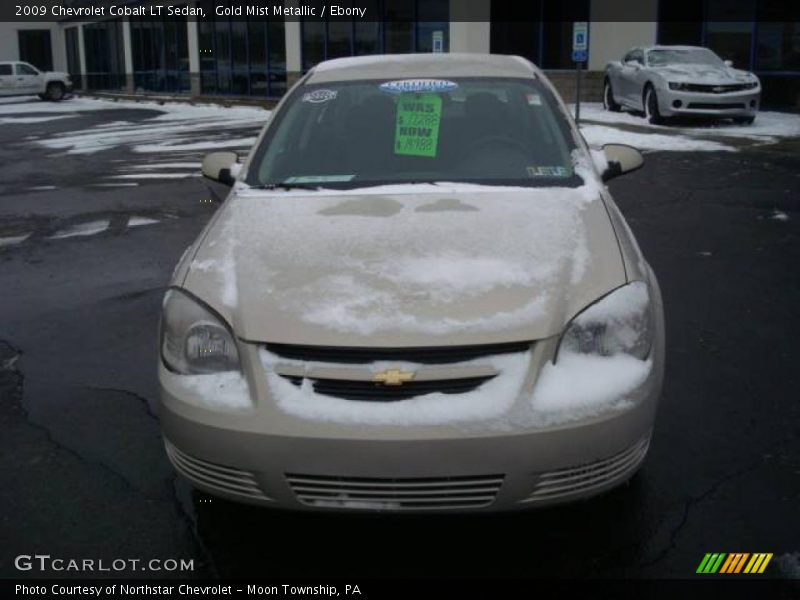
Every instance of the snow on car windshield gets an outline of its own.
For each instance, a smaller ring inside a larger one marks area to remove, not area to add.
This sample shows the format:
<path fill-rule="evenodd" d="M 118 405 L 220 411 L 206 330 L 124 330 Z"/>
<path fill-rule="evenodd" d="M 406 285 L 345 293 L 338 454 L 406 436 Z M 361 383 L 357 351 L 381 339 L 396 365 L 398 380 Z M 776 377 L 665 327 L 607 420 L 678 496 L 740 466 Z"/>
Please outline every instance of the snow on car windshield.
<path fill-rule="evenodd" d="M 280 111 L 253 158 L 246 183 L 261 186 L 354 188 L 385 184 L 428 183 L 441 181 L 523 186 L 578 186 L 582 181 L 575 174 L 570 154 L 575 147 L 568 125 L 549 90 L 533 79 L 469 78 L 335 82 L 297 88 L 285 109 Z"/>
<path fill-rule="evenodd" d="M 648 52 L 648 64 L 651 66 L 662 66 L 691 64 L 718 67 L 723 67 L 724 63 L 718 56 L 709 50 L 704 48 L 693 48 L 689 49 L 662 49 L 652 50 Z"/>

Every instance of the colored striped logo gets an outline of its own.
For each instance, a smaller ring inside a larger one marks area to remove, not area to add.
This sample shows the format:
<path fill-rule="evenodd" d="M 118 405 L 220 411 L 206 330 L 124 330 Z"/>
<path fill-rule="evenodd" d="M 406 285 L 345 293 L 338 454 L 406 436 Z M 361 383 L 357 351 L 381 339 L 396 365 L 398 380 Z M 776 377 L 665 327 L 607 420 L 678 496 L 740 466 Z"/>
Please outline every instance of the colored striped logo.
<path fill-rule="evenodd" d="M 699 574 L 763 574 L 767 566 L 773 557 L 773 553 L 706 553 L 696 571 Z"/>

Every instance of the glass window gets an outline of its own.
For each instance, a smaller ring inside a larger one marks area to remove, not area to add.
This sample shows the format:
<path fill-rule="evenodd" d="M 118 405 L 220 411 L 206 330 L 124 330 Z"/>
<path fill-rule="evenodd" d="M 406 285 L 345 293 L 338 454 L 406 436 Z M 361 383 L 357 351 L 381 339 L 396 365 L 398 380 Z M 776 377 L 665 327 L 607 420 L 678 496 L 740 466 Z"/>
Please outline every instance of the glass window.
<path fill-rule="evenodd" d="M 0 64 L 0 76 L 10 76 L 13 74 L 12 65 L 8 64 Z"/>
<path fill-rule="evenodd" d="M 250 72 L 250 93 L 254 95 L 263 96 L 269 96 L 267 32 L 267 24 L 263 21 L 251 21 L 247 23 L 247 38 Z"/>
<path fill-rule="evenodd" d="M 269 94 L 274 97 L 283 95 L 287 91 L 286 68 L 285 23 L 282 21 L 269 21 L 268 26 L 269 66 L 269 73 L 270 87 Z"/>
<path fill-rule="evenodd" d="M 220 93 L 230 93 L 231 89 L 231 82 L 230 23 L 229 18 L 219 17 L 215 22 L 215 53 L 217 76 L 217 91 Z"/>
<path fill-rule="evenodd" d="M 40 73 L 35 69 L 29 65 L 24 63 L 18 63 L 16 66 L 16 70 L 18 75 L 31 75 L 35 76 Z"/>
<path fill-rule="evenodd" d="M 384 53 L 408 53 L 414 51 L 414 3 L 403 0 L 385 0 L 384 11 Z"/>
<path fill-rule="evenodd" d="M 304 70 L 308 70 L 318 63 L 325 60 L 325 23 L 321 21 L 304 21 L 302 24 L 302 32 L 303 38 L 302 49 Z"/>
<path fill-rule="evenodd" d="M 121 89 L 124 84 L 124 62 L 122 44 L 121 18 L 99 22 L 87 23 L 83 27 L 86 63 L 86 88 L 91 89 Z"/>
<path fill-rule="evenodd" d="M 750 68 L 753 21 L 756 16 L 756 0 L 707 0 L 706 11 L 706 26 L 705 45 L 713 50 L 724 59 L 733 61 L 734 65 L 746 69 Z"/>
<path fill-rule="evenodd" d="M 357 56 L 381 53 L 380 34 L 380 22 L 368 22 L 356 21 L 354 24 L 354 35 L 353 54 Z"/>
<path fill-rule="evenodd" d="M 230 24 L 231 26 L 231 48 L 232 78 L 231 93 L 238 95 L 245 95 L 249 94 L 248 46 L 247 37 L 247 23 L 240 20 L 232 20 Z"/>
<path fill-rule="evenodd" d="M 356 81 L 331 83 L 300 87 L 278 115 L 272 129 L 255 152 L 247 182 L 251 185 L 301 185 L 343 187 L 358 187 L 388 183 L 454 181 L 533 186 L 548 185 L 577 185 L 570 154 L 574 147 L 569 127 L 549 90 L 535 79 L 454 78 L 454 88 L 444 91 L 420 93 L 391 93 L 380 88 L 383 81 Z M 307 95 L 314 92 L 318 94 L 312 102 Z"/>
<path fill-rule="evenodd" d="M 348 56 L 352 56 L 352 41 L 353 25 L 350 20 L 338 19 L 333 20 L 329 20 L 327 24 L 327 49 L 326 58 L 329 59 Z"/>
<path fill-rule="evenodd" d="M 53 68 L 53 60 L 51 44 L 51 31 L 47 29 L 38 30 L 28 29 L 26 30 L 18 30 L 19 59 L 32 64 L 37 68 L 43 71 L 51 71 Z"/>
<path fill-rule="evenodd" d="M 65 41 L 67 64 L 67 68 L 74 86 L 78 89 L 82 87 L 81 65 L 80 64 L 77 27 L 65 28 Z"/>
<path fill-rule="evenodd" d="M 762 22 L 758 24 L 757 37 L 756 69 L 768 71 L 800 71 L 800 22 Z"/>

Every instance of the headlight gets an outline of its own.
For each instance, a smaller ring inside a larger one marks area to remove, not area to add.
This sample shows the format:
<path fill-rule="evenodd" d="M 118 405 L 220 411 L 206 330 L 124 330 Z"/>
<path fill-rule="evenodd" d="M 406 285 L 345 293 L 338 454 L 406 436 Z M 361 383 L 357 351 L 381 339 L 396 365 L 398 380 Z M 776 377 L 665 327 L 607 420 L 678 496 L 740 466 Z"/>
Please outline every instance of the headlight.
<path fill-rule="evenodd" d="M 643 359 L 647 358 L 652 344 L 654 329 L 651 305 L 647 284 L 643 282 L 634 282 L 618 289 L 591 305 L 573 319 L 567 328 L 560 343 L 559 352 L 566 351 L 582 354 L 591 354 L 605 356 L 624 353 Z"/>
<path fill-rule="evenodd" d="M 162 359 L 168 368 L 181 374 L 200 374 L 239 370 L 240 366 L 237 347 L 231 331 L 221 318 L 210 309 L 188 295 L 176 289 L 169 289 L 165 295 L 161 325 L 161 349 Z"/>
<path fill-rule="evenodd" d="M 668 85 L 670 90 L 684 91 L 688 91 L 690 84 L 682 82 L 669 82 Z"/>

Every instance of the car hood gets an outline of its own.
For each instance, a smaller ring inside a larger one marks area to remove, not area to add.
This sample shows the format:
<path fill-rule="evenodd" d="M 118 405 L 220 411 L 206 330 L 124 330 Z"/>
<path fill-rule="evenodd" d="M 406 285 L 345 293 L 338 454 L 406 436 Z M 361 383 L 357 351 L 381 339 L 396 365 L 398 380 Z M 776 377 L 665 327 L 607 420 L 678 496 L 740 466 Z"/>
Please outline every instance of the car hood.
<path fill-rule="evenodd" d="M 670 81 L 716 85 L 739 83 L 754 81 L 753 76 L 748 72 L 727 67 L 718 67 L 690 64 L 688 65 L 673 65 L 661 67 L 652 67 L 653 71 L 660 74 Z"/>
<path fill-rule="evenodd" d="M 558 334 L 573 315 L 600 296 L 625 283 L 625 273 L 617 240 L 598 188 L 499 188 L 463 185 L 415 185 L 367 189 L 363 191 L 271 193 L 245 189 L 233 193 L 206 234 L 190 264 L 183 285 L 226 318 L 238 336 L 249 341 L 341 346 L 395 346 L 462 345 L 546 338 Z"/>

